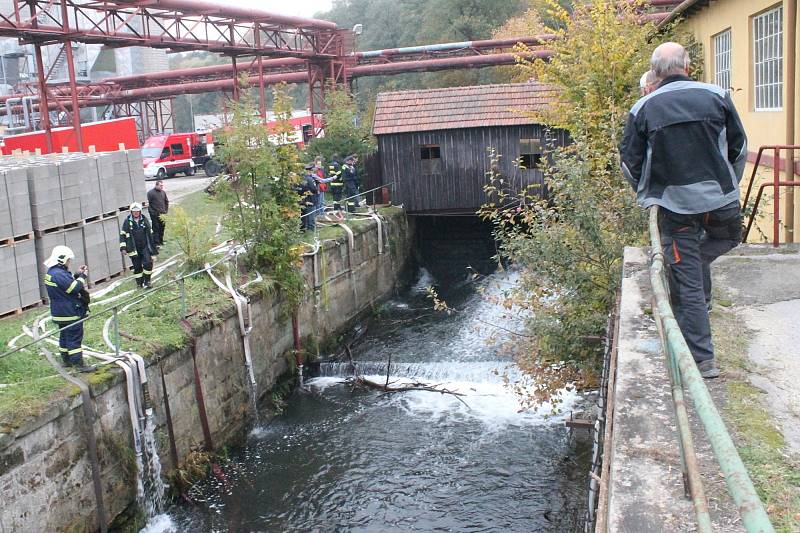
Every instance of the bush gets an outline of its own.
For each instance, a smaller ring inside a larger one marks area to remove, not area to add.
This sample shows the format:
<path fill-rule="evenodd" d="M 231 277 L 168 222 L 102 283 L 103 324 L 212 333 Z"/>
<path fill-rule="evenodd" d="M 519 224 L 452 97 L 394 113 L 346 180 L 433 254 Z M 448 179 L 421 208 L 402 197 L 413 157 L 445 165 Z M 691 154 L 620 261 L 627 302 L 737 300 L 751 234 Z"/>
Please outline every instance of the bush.
<path fill-rule="evenodd" d="M 209 251 L 213 244 L 213 226 L 207 217 L 200 217 L 190 216 L 182 206 L 176 206 L 166 215 L 162 215 L 170 227 L 170 232 L 177 245 L 184 255 L 188 272 L 202 268 L 209 258 Z"/>

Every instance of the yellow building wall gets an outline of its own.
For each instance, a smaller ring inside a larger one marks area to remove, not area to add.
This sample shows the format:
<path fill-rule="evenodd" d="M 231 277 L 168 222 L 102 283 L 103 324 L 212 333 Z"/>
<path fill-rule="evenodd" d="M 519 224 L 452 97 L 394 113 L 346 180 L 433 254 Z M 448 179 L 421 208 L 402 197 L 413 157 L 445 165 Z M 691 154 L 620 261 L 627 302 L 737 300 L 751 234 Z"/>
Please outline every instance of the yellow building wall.
<path fill-rule="evenodd" d="M 786 8 L 784 2 L 772 0 L 712 0 L 709 5 L 690 15 L 683 23 L 683 28 L 691 31 L 702 45 L 704 64 L 704 82 L 714 83 L 714 36 L 726 30 L 731 29 L 731 74 L 732 98 L 741 118 L 747 134 L 749 151 L 755 155 L 761 145 L 786 144 L 786 114 L 784 110 L 774 111 L 755 111 L 753 95 L 754 80 L 753 63 L 752 17 L 779 6 L 784 5 L 783 19 L 784 91 L 783 97 L 784 109 L 788 98 L 795 98 L 795 144 L 800 126 L 800 109 L 797 93 L 788 96 L 786 85 L 786 58 L 788 50 L 786 39 Z M 772 206 L 773 194 L 771 188 L 767 188 L 758 210 L 761 215 L 757 219 L 757 228 L 751 230 L 748 242 L 758 242 L 772 238 Z M 753 187 L 752 198 L 757 193 L 758 187 L 764 180 L 772 181 L 773 169 L 762 164 Z M 794 226 L 795 242 L 800 241 L 800 187 L 795 192 L 795 222 Z M 753 165 L 748 163 L 741 185 L 743 196 L 749 183 Z M 795 152 L 795 160 L 800 159 L 800 150 Z M 781 181 L 786 179 L 785 173 L 781 171 Z M 782 189 L 781 196 L 785 196 L 785 189 Z M 771 150 L 764 155 L 773 155 Z M 784 220 L 783 213 L 779 219 Z"/>

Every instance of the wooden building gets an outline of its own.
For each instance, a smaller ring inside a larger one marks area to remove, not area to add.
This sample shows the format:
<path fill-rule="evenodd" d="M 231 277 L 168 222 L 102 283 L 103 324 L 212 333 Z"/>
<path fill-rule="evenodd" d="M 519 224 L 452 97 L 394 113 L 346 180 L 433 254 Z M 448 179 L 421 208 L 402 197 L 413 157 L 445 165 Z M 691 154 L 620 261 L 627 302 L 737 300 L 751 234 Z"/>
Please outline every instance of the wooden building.
<path fill-rule="evenodd" d="M 553 90 L 539 82 L 491 85 L 381 93 L 377 98 L 373 129 L 378 141 L 382 184 L 393 184 L 393 202 L 404 206 L 410 214 L 474 214 L 487 200 L 483 187 L 489 182 L 486 174 L 490 167 L 489 148 L 501 155 L 499 170 L 516 189 L 534 183 L 542 184 L 542 173 L 536 167 L 546 146 L 554 144 L 562 145 L 567 142 L 566 132 L 547 129 L 527 116 L 523 112 L 539 110 L 553 101 Z M 518 158 L 528 170 L 520 170 L 514 163 Z"/>

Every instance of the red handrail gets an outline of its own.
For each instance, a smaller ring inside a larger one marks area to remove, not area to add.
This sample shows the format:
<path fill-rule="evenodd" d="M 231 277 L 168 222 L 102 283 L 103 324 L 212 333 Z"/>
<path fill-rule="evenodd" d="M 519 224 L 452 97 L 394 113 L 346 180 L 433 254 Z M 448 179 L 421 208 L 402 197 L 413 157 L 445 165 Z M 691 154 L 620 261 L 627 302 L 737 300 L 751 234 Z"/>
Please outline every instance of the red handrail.
<path fill-rule="evenodd" d="M 759 187 L 755 202 L 746 228 L 742 240 L 746 241 L 754 221 L 763 192 L 766 187 L 772 187 L 774 192 L 773 213 L 773 247 L 779 247 L 779 231 L 780 205 L 779 191 L 780 187 L 795 187 L 800 186 L 800 181 L 780 181 L 780 154 L 781 150 L 789 150 L 800 149 L 800 145 L 765 145 L 760 147 L 754 164 L 743 205 L 746 209 L 764 149 L 765 150 L 773 150 L 773 179 L 772 183 L 764 183 Z M 793 161 L 786 164 L 793 164 Z"/>

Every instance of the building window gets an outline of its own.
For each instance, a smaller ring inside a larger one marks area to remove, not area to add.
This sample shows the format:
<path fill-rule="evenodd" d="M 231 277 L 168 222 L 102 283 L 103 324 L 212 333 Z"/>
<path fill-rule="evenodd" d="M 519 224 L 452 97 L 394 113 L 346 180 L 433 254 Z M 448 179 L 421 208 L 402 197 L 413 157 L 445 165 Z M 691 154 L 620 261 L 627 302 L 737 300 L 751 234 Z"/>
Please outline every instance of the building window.
<path fill-rule="evenodd" d="M 714 36 L 714 83 L 726 90 L 731 90 L 731 30 L 729 29 Z"/>
<path fill-rule="evenodd" d="M 755 110 L 778 110 L 782 108 L 782 61 L 783 57 L 782 44 L 782 7 L 778 7 L 753 18 L 754 70 L 755 89 L 754 94 Z"/>
<path fill-rule="evenodd" d="M 537 168 L 542 156 L 541 142 L 540 139 L 520 139 L 520 166 L 525 169 L 533 169 Z"/>
<path fill-rule="evenodd" d="M 441 154 L 439 145 L 423 145 L 420 152 L 420 156 L 422 163 L 422 168 L 423 174 L 436 174 L 441 172 Z"/>

